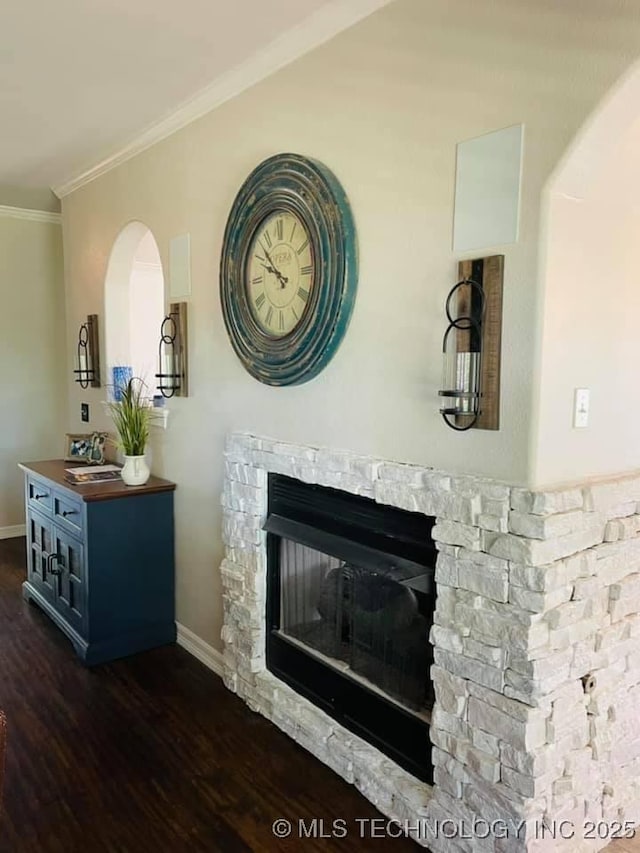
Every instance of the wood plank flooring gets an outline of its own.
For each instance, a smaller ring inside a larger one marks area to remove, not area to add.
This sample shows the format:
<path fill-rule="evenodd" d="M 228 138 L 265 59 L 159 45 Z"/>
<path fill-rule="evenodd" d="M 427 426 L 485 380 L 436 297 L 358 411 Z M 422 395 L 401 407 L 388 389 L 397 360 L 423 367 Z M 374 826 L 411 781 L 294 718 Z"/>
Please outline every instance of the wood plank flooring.
<path fill-rule="evenodd" d="M 0 852 L 5 853 L 138 853 L 145 851 L 248 853 L 252 851 L 336 851 L 387 850 L 413 852 L 418 848 L 406 838 L 358 838 L 356 819 L 381 818 L 380 813 L 354 789 L 223 687 L 221 680 L 185 651 L 172 645 L 87 671 L 77 660 L 69 642 L 37 607 L 22 602 L 20 586 L 25 576 L 24 539 L 0 540 L 0 705 L 8 715 L 9 733 L 3 812 L 0 822 Z M 276 839 L 270 830 L 275 819 L 308 820 L 322 818 L 328 828 L 334 819 L 345 819 L 350 833 L 343 839 Z"/>
<path fill-rule="evenodd" d="M 6 711 L 10 725 L 3 810 L 0 816 L 0 853 L 189 853 L 248 853 L 264 851 L 386 851 L 413 853 L 421 848 L 407 838 L 372 837 L 386 820 L 354 789 L 229 692 L 215 675 L 179 647 L 166 647 L 87 671 L 77 660 L 69 643 L 42 612 L 22 601 L 20 587 L 25 575 L 24 539 L 0 541 L 0 706 Z M 291 822 L 321 820 L 326 835 L 335 820 L 343 820 L 347 837 L 274 837 L 271 826 L 279 817 Z M 608 847 L 608 853 L 640 853 L 640 839 Z"/>

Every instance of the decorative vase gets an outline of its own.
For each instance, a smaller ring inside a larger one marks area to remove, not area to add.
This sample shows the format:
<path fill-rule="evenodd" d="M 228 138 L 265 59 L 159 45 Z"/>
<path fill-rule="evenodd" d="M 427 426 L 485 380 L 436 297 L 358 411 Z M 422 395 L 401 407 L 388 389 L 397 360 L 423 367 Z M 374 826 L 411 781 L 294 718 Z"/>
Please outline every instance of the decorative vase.
<path fill-rule="evenodd" d="M 150 470 L 144 455 L 134 456 L 124 455 L 124 465 L 121 471 L 121 476 L 124 483 L 130 486 L 139 486 L 145 484 L 150 476 Z"/>

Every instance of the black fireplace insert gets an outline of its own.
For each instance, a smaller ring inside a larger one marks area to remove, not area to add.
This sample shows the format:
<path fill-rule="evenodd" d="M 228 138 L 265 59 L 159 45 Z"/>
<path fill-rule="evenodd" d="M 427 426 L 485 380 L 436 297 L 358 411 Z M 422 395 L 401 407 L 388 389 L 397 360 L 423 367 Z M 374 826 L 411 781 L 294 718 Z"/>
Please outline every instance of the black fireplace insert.
<path fill-rule="evenodd" d="M 429 672 L 433 653 L 428 638 L 435 608 L 435 547 L 431 534 L 435 518 L 376 503 L 371 499 L 273 474 L 269 476 L 269 506 L 267 522 L 267 665 L 269 670 L 350 730 L 372 744 L 423 781 L 432 782 L 431 750 L 428 733 L 433 691 Z"/>

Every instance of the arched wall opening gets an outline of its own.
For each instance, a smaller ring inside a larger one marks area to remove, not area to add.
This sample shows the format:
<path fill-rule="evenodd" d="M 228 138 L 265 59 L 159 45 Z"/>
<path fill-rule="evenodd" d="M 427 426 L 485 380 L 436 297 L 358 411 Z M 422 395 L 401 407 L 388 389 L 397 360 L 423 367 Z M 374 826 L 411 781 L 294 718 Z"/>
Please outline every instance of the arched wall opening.
<path fill-rule="evenodd" d="M 538 407 L 532 485 L 541 486 L 640 469 L 640 383 L 637 376 L 640 363 L 640 289 L 636 251 L 640 238 L 640 63 L 617 84 L 587 122 L 547 184 L 542 207 L 541 275 L 543 298 Z M 576 389 L 589 389 L 588 425 L 582 429 L 574 426 Z"/>
<path fill-rule="evenodd" d="M 132 375 L 139 377 L 145 382 L 150 397 L 155 391 L 160 328 L 164 315 L 164 279 L 158 246 L 149 228 L 141 222 L 130 222 L 120 233 L 114 242 L 109 261 L 105 283 L 105 345 L 107 365 L 107 383 L 113 385 L 113 367 L 129 367 Z"/>

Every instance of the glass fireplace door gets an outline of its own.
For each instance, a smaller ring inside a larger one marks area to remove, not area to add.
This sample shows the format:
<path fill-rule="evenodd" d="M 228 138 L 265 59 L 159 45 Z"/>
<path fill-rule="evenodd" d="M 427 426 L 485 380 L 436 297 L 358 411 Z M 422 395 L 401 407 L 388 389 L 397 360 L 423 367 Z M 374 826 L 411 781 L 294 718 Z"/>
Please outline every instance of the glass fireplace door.
<path fill-rule="evenodd" d="M 387 568 L 374 570 L 323 553 L 315 549 L 287 539 L 280 539 L 280 630 L 286 636 L 298 641 L 325 658 L 327 662 L 354 677 L 359 677 L 413 710 L 425 710 L 428 700 L 430 649 L 428 638 L 433 608 L 428 596 L 429 586 L 427 574 L 416 567 L 416 573 L 390 564 Z"/>

